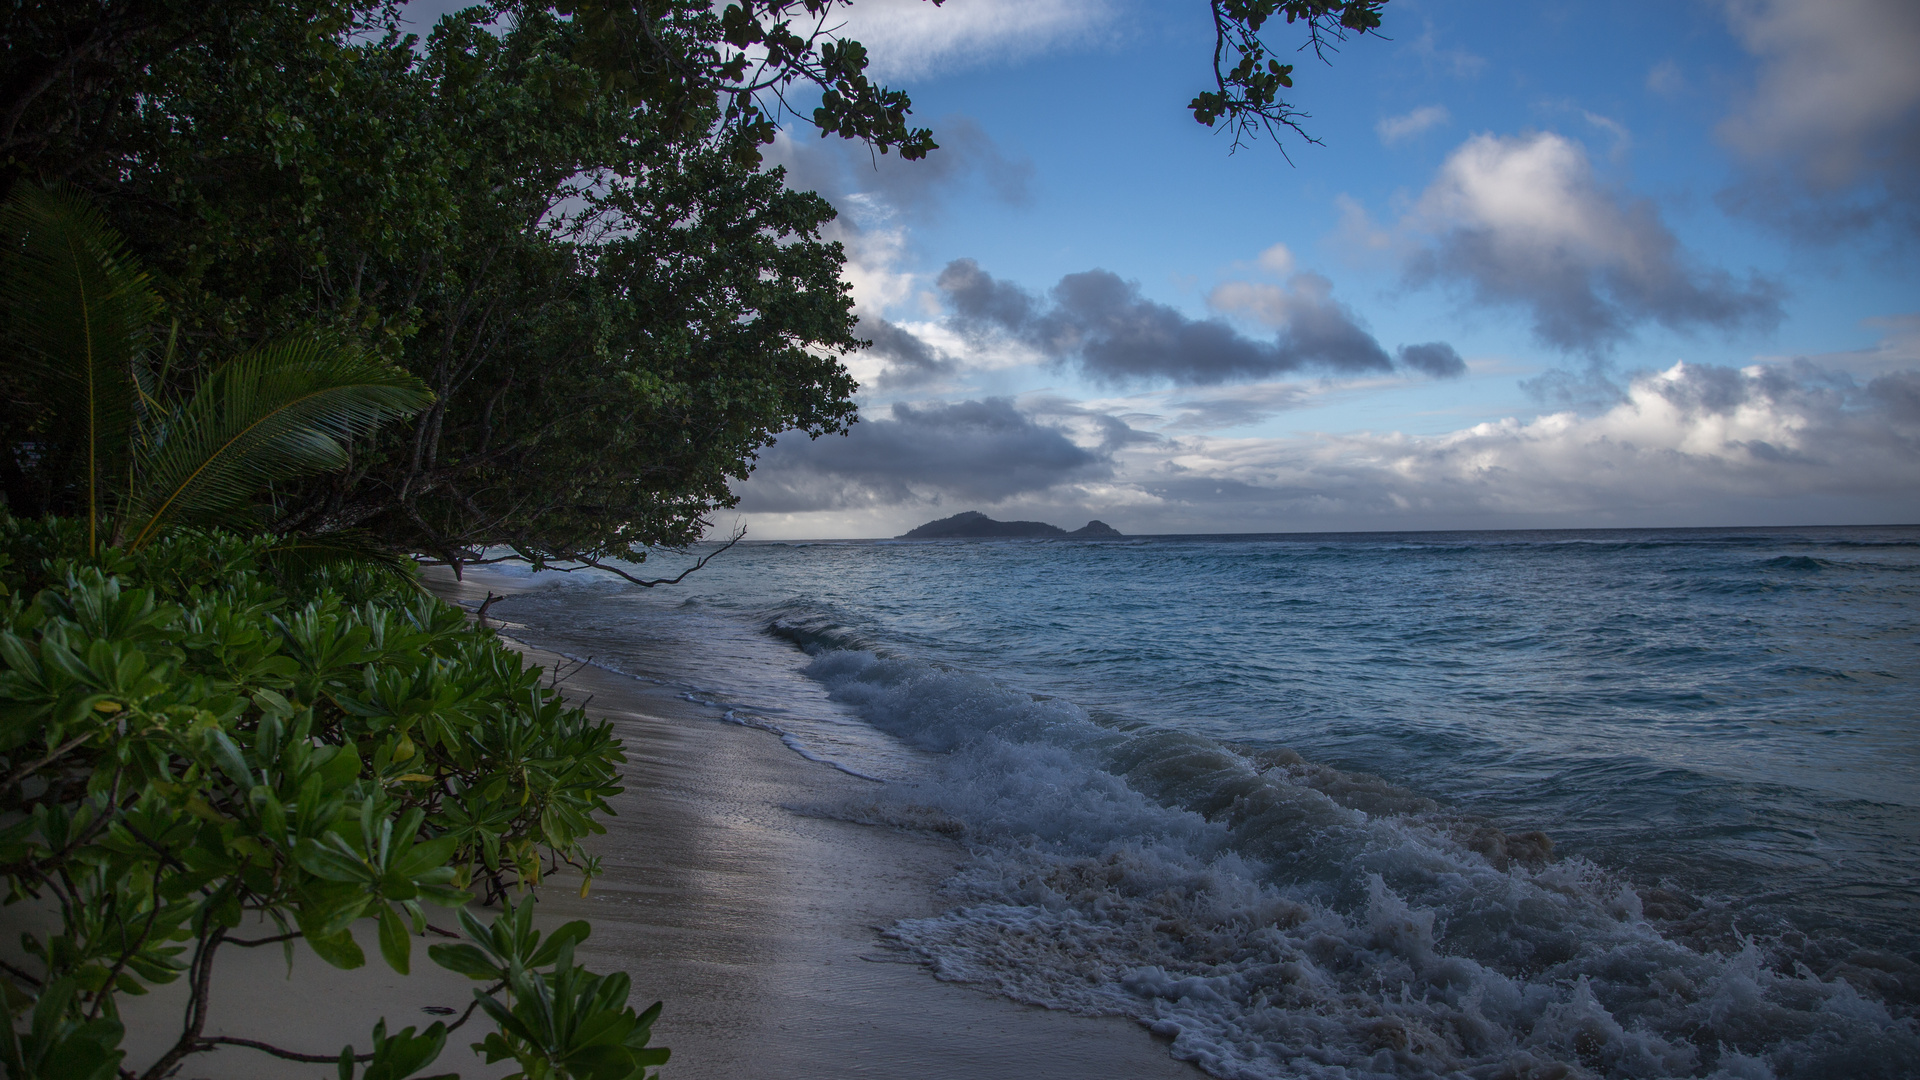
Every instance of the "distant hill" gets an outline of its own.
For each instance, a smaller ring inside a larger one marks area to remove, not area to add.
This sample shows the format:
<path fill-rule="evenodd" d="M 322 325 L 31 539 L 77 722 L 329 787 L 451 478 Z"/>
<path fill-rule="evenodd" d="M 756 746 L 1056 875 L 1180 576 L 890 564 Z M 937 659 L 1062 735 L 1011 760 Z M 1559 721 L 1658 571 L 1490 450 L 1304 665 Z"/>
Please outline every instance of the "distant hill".
<path fill-rule="evenodd" d="M 1122 535 L 1110 526 L 1096 520 L 1077 530 L 1069 532 L 1051 524 L 1031 521 L 998 521 L 976 511 L 970 511 L 921 525 L 896 539 L 1005 538 L 1090 537 L 1116 537 Z"/>

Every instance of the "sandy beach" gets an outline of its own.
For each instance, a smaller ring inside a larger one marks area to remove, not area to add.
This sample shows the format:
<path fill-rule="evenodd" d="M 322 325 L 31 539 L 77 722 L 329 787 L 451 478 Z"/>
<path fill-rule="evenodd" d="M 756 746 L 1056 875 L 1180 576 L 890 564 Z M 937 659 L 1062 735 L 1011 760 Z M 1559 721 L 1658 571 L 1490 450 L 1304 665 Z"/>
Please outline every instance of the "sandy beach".
<path fill-rule="evenodd" d="M 629 972 L 637 1005 L 665 1000 L 654 1041 L 674 1051 L 664 1076 L 686 1080 L 1022 1076 L 1058 1078 L 1198 1077 L 1199 1071 L 1168 1056 L 1166 1045 L 1129 1020 L 1054 1013 L 939 980 L 880 936 L 895 921 L 940 911 L 939 885 L 967 856 L 953 840 L 840 821 L 803 812 L 856 796 L 869 782 L 800 758 L 769 733 L 726 723 L 670 690 L 522 646 L 530 661 L 558 673 L 567 695 L 616 725 L 629 758 L 609 832 L 589 845 L 603 859 L 603 873 L 583 899 L 574 875 L 549 880 L 541 895 L 541 917 L 549 923 L 587 917 L 595 930 L 579 954 L 594 970 Z M 384 1014 L 393 1028 L 432 1022 L 425 1008 L 465 1008 L 473 985 L 433 966 L 418 949 L 411 977 L 399 977 L 377 962 L 355 972 L 334 971 L 303 951 L 289 975 L 278 947 L 223 953 L 208 1033 L 260 1038 L 309 1053 L 335 1053 L 348 1041 L 364 1049 L 373 1020 Z M 334 1067 L 280 1061 L 244 1048 L 191 1057 L 179 1076 L 207 1078 L 334 1077 Z M 166 989 L 127 1003 L 129 1066 L 153 1060 L 178 1022 L 179 996 Z M 465 1049 L 483 1030 L 478 1019 L 453 1035 L 436 1068 L 475 1078 L 505 1075 Z M 447 580 L 436 588 L 470 607 L 479 598 Z"/>

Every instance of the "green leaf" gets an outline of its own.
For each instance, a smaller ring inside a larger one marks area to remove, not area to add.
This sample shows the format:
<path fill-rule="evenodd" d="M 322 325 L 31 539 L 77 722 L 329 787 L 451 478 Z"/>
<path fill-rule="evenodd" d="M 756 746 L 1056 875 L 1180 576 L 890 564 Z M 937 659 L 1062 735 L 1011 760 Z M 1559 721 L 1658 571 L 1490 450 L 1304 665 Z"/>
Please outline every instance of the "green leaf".
<path fill-rule="evenodd" d="M 239 748 L 225 732 L 215 729 L 207 734 L 207 749 L 220 769 L 243 790 L 248 790 L 255 785 L 244 756 Z"/>
<path fill-rule="evenodd" d="M 77 445 L 88 509 L 88 554 L 98 549 L 109 490 L 124 479 L 136 408 L 135 368 L 142 365 L 159 308 L 158 298 L 99 209 L 81 193 L 67 187 L 43 188 L 22 180 L 0 210 L 0 305 L 6 307 L 15 348 L 8 357 L 60 423 L 50 430 L 53 438 Z"/>
<path fill-rule="evenodd" d="M 330 843 L 323 844 L 310 838 L 303 838 L 296 843 L 292 852 L 294 859 L 302 868 L 326 881 L 341 883 L 363 883 L 373 880 L 373 873 L 363 860 L 338 848 Z"/>
<path fill-rule="evenodd" d="M 319 957 L 334 967 L 351 970 L 365 965 L 365 954 L 349 931 L 343 930 L 334 935 L 318 937 L 310 935 L 306 938 L 308 944 Z"/>
<path fill-rule="evenodd" d="M 410 960 L 411 938 L 402 921 L 392 907 L 384 904 L 379 907 L 378 930 L 379 945 L 382 955 L 393 970 L 403 975 L 410 974 Z"/>
<path fill-rule="evenodd" d="M 219 368 L 165 419 L 166 436 L 143 458 L 128 511 L 129 548 L 135 551 L 150 543 L 164 526 L 176 523 L 244 523 L 241 515 L 253 496 L 271 483 L 346 466 L 348 443 L 387 421 L 412 415 L 433 402 L 432 394 L 416 377 L 364 357 L 342 345 L 309 338 L 265 346 Z"/>
<path fill-rule="evenodd" d="M 428 947 L 429 957 L 441 967 L 476 980 L 485 981 L 496 981 L 504 977 L 504 971 L 474 945 L 463 943 L 438 943 Z"/>

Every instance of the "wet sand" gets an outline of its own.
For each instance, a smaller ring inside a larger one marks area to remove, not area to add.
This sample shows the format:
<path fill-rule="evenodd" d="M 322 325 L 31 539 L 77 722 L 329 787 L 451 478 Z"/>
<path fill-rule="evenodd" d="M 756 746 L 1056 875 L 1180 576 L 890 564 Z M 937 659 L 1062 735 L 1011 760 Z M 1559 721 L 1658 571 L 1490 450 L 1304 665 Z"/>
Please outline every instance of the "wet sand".
<path fill-rule="evenodd" d="M 672 1048 L 667 1080 L 996 1077 L 1194 1079 L 1202 1073 L 1169 1057 L 1165 1044 L 1124 1019 L 1083 1017 L 1022 1005 L 937 979 L 885 942 L 879 931 L 895 921 L 940 911 L 938 884 L 958 867 L 966 853 L 950 840 L 813 816 L 793 808 L 837 804 L 872 783 L 800 758 L 769 733 L 725 723 L 664 688 L 567 661 L 528 646 L 528 659 L 560 674 L 563 691 L 615 725 L 629 756 L 609 832 L 590 843 L 604 864 L 588 898 L 578 897 L 578 877 L 552 878 L 542 891 L 541 914 L 547 922 L 587 917 L 595 930 L 578 954 L 593 970 L 630 973 L 636 1005 L 665 1000 L 654 1043 Z M 373 1019 L 384 1014 L 393 1028 L 431 1022 L 422 1007 L 465 1007 L 473 984 L 433 967 L 418 947 L 412 977 L 398 977 L 376 961 L 357 972 L 338 972 L 302 954 L 290 982 L 278 948 L 223 954 L 208 1032 L 253 1036 L 323 1054 L 351 1041 L 364 1050 Z M 332 1066 L 287 1064 L 243 1048 L 190 1058 L 182 1077 L 334 1077 Z M 178 1021 L 179 997 L 163 989 L 128 1008 L 130 1065 L 145 1065 L 166 1041 L 161 1032 Z M 473 1078 L 505 1075 L 504 1064 L 487 1068 L 465 1048 L 485 1030 L 478 1021 L 455 1033 L 435 1068 Z M 436 590 L 471 607 L 481 598 L 446 580 Z"/>

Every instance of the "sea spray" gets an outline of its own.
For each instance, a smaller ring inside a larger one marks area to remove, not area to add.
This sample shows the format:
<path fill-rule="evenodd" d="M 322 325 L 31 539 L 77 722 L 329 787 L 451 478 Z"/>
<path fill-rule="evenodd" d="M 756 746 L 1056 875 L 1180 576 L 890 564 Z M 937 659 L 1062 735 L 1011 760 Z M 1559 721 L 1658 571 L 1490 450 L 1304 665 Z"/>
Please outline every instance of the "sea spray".
<path fill-rule="evenodd" d="M 1182 732 L 1102 726 L 1069 701 L 1038 699 L 976 676 L 863 651 L 819 650 L 805 672 L 874 725 L 940 757 L 926 779 L 887 786 L 847 815 L 916 827 L 937 820 L 968 843 L 975 858 L 948 887 L 954 907 L 939 916 L 899 923 L 887 933 L 946 979 L 970 982 L 1036 1005 L 1136 1018 L 1172 1041 L 1173 1053 L 1220 1077 L 1893 1077 L 1911 1075 L 1920 1057 L 1920 1031 L 1847 983 L 1795 967 L 1783 945 L 1743 936 L 1730 954 L 1693 948 L 1660 932 L 1631 883 L 1581 858 L 1547 860 L 1543 838 L 1490 844 L 1488 830 L 1389 784 L 1308 763 L 1283 751 L 1250 754 Z"/>

